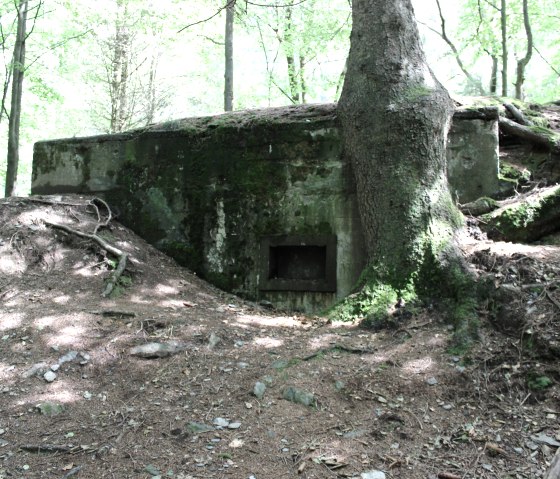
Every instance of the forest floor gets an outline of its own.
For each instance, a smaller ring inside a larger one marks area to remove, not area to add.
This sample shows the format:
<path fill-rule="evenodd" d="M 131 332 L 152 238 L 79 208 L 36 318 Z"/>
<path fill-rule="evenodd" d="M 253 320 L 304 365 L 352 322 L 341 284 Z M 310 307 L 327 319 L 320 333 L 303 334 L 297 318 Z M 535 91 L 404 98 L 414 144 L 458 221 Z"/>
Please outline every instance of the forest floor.
<path fill-rule="evenodd" d="M 465 238 L 464 251 L 476 273 L 491 279 L 491 287 L 510 293 L 506 304 L 480 305 L 480 340 L 468 352 L 449 349 L 453 330 L 435 310 L 420 311 L 398 329 L 375 332 L 355 324 L 333 323 L 325 319 L 272 311 L 217 290 L 159 252 L 115 221 L 98 234 L 130 254 L 129 269 L 111 300 L 100 297 L 112 262 L 94 242 L 45 226 L 44 219 L 89 232 L 98 220 L 94 210 L 82 206 L 87 198 L 0 199 L 0 478 L 233 478 L 238 479 L 303 478 L 541 478 L 560 444 L 560 367 L 556 359 L 560 350 L 560 247 L 505 244 Z M 132 348 L 154 342 L 167 345 L 160 358 L 134 356 Z"/>

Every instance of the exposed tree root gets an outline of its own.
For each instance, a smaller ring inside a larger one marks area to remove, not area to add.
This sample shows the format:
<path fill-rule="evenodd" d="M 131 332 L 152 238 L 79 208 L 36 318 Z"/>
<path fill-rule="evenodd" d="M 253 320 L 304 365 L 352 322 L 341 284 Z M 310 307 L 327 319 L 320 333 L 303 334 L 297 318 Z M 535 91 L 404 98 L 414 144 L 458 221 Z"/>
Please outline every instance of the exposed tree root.
<path fill-rule="evenodd" d="M 111 275 L 102 294 L 103 297 L 107 297 L 111 294 L 125 270 L 127 265 L 128 254 L 109 243 L 97 234 L 100 228 L 107 227 L 113 216 L 109 205 L 103 200 L 99 198 L 95 198 L 79 206 L 91 206 L 95 209 L 97 216 L 97 223 L 94 228 L 93 233 L 87 233 L 70 227 L 66 225 L 51 222 L 47 220 L 43 220 L 44 223 L 52 228 L 58 229 L 74 235 L 94 241 L 109 253 L 117 257 L 118 261 L 118 265 Z M 102 214 L 98 205 L 101 205 L 106 211 L 105 215 Z M 61 204 L 54 201 L 52 204 Z"/>

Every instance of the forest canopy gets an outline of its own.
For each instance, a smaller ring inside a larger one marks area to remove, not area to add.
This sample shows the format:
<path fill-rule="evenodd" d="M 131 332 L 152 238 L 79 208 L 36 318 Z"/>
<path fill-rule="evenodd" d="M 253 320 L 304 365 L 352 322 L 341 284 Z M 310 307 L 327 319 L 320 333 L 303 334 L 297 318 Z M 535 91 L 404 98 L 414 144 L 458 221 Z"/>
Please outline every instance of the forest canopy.
<path fill-rule="evenodd" d="M 0 185 L 4 191 L 8 145 L 9 120 L 21 114 L 19 135 L 19 174 L 15 194 L 28 194 L 33 143 L 41 139 L 117 132 L 159 121 L 224 111 L 224 84 L 225 68 L 230 68 L 230 105 L 234 110 L 310 102 L 332 102 L 338 99 L 344 78 L 351 26 L 351 9 L 349 0 L 226 0 L 203 0 L 195 2 L 136 0 L 100 0 L 95 2 L 59 0 L 9 0 L 0 5 L 3 63 L 3 95 L 0 119 L 1 136 Z M 436 76 L 453 95 L 509 95 L 528 101 L 545 102 L 560 99 L 560 34 L 557 28 L 560 6 L 555 0 L 526 1 L 520 0 L 461 0 L 458 7 L 439 0 L 415 0 L 414 6 L 428 61 Z M 26 11 L 23 60 L 17 56 L 18 12 Z M 12 91 L 18 76 L 22 77 L 20 113 Z"/>

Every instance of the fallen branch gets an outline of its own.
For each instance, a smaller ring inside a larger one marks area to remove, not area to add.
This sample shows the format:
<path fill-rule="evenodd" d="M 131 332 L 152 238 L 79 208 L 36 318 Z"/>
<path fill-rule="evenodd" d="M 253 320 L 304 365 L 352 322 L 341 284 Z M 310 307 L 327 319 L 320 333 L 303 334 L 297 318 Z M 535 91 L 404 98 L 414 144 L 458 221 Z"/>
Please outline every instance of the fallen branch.
<path fill-rule="evenodd" d="M 99 244 L 104 249 L 115 256 L 119 259 L 118 266 L 113 272 L 102 294 L 103 298 L 109 296 L 114 289 L 119 279 L 126 269 L 128 254 L 112 245 L 96 234 L 91 234 L 80 231 L 61 224 L 51 222 L 47 220 L 43 220 L 45 224 L 53 228 L 58 229 L 77 236 L 91 240 Z"/>
<path fill-rule="evenodd" d="M 513 121 L 503 117 L 499 117 L 499 124 L 501 131 L 543 148 L 554 153 L 560 153 L 560 135 L 549 129 L 541 127 L 532 126 L 532 127 L 521 125 Z"/>

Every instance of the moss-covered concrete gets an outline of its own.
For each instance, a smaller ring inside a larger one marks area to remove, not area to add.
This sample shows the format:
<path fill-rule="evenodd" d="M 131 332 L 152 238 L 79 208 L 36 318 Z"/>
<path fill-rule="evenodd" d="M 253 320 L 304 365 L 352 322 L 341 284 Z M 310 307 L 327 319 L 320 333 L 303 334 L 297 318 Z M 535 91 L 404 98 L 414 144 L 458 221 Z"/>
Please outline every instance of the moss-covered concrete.
<path fill-rule="evenodd" d="M 34 194 L 73 192 L 103 195 L 118 213 L 121 221 L 156 246 L 219 287 L 251 299 L 272 301 L 278 307 L 308 311 L 324 309 L 350 293 L 364 267 L 365 256 L 352 171 L 342 155 L 340 134 L 335 105 L 311 105 L 295 107 L 239 112 L 218 116 L 175 121 L 117 135 L 38 142 L 35 146 L 32 190 Z M 336 290 L 332 292 L 262 291 L 261 242 L 264 237 L 281 235 L 299 237 L 336 236 Z"/>

